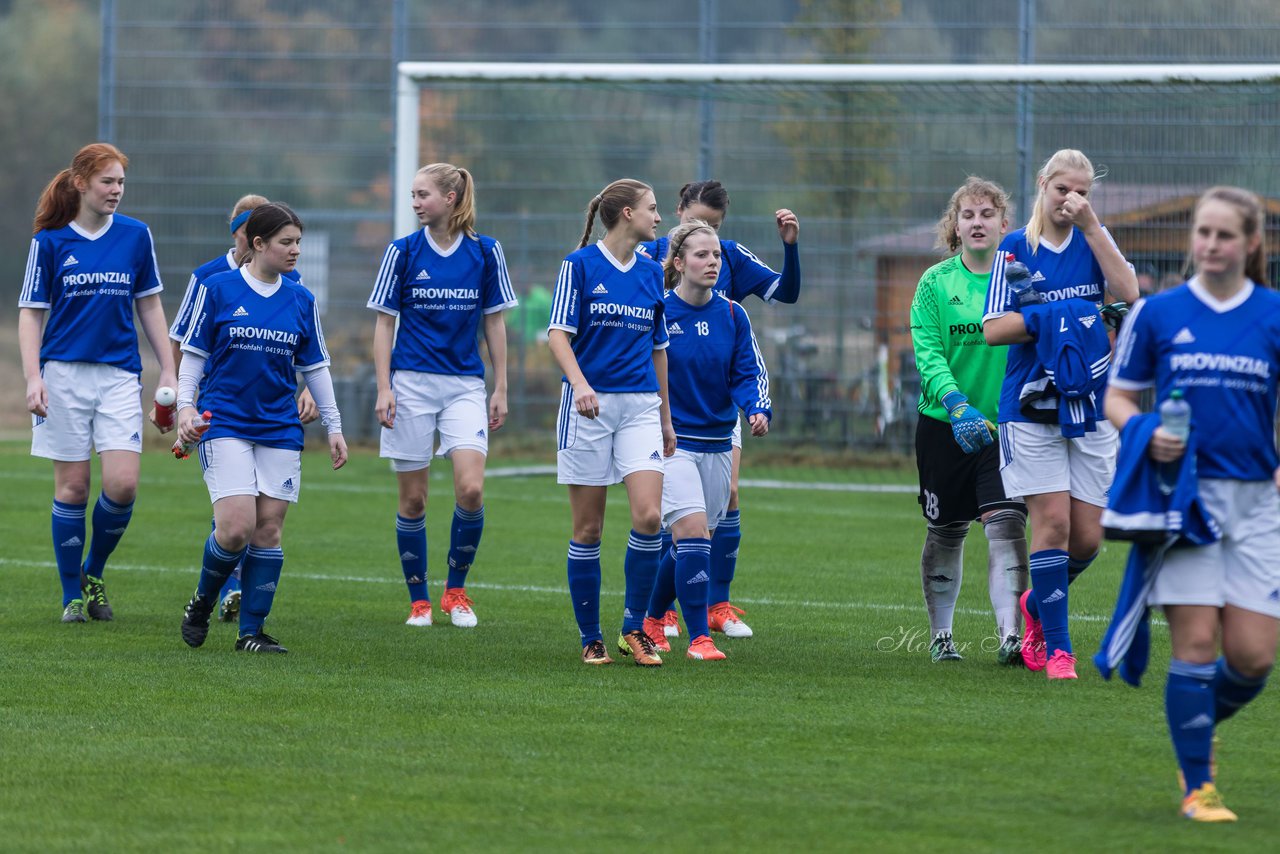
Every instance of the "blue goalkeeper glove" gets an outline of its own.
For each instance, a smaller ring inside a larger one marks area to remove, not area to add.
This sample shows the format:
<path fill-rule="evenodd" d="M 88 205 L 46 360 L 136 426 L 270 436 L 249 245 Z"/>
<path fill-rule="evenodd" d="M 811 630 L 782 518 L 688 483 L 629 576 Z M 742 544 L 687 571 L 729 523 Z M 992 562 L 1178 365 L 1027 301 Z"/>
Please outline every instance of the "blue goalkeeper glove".
<path fill-rule="evenodd" d="M 965 453 L 974 453 L 993 442 L 992 434 L 993 426 L 982 413 L 968 403 L 967 397 L 957 389 L 945 394 L 941 401 L 948 411 L 954 438 Z"/>

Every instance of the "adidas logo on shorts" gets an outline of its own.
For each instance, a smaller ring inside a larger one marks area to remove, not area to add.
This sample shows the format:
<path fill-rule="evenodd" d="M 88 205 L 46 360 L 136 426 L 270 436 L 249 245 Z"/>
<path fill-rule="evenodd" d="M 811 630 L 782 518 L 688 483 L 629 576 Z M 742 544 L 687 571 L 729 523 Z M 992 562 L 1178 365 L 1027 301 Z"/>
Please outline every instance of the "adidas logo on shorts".
<path fill-rule="evenodd" d="M 963 305 L 963 302 L 959 296 L 955 294 L 949 302 L 949 305 L 958 306 Z"/>
<path fill-rule="evenodd" d="M 1196 340 L 1194 336 L 1187 327 L 1183 327 L 1172 339 L 1172 344 L 1187 344 L 1194 343 Z"/>
<path fill-rule="evenodd" d="M 69 255 L 64 262 L 63 266 L 64 268 L 76 265 L 78 265 L 78 259 L 76 259 L 74 255 Z"/>
<path fill-rule="evenodd" d="M 139 432 L 135 432 L 130 438 L 130 442 L 137 444 L 140 444 L 141 441 Z"/>
<path fill-rule="evenodd" d="M 74 536 L 60 544 L 60 547 L 79 547 L 83 545 L 82 539 L 78 536 Z"/>
<path fill-rule="evenodd" d="M 243 306 L 239 306 L 233 313 L 232 317 L 247 317 L 249 314 Z"/>
<path fill-rule="evenodd" d="M 650 460 L 660 461 L 662 458 L 660 452 L 655 450 L 651 454 L 649 457 Z"/>
<path fill-rule="evenodd" d="M 668 336 L 683 334 L 683 330 L 678 323 L 672 323 L 667 326 Z"/>
<path fill-rule="evenodd" d="M 417 275 L 414 281 L 424 281 L 432 279 L 429 274 L 425 269 L 421 269 Z"/>
<path fill-rule="evenodd" d="M 709 582 L 709 577 L 706 571 L 700 571 L 696 575 L 689 579 L 685 584 L 690 585 Z"/>
<path fill-rule="evenodd" d="M 282 488 L 287 491 L 292 491 L 294 488 L 294 483 L 292 478 L 288 478 L 282 483 Z"/>
<path fill-rule="evenodd" d="M 599 283 L 591 293 L 601 295 L 608 294 L 608 290 L 603 283 Z"/>
<path fill-rule="evenodd" d="M 485 438 L 485 431 L 482 429 L 476 431 L 476 436 L 479 438 Z"/>

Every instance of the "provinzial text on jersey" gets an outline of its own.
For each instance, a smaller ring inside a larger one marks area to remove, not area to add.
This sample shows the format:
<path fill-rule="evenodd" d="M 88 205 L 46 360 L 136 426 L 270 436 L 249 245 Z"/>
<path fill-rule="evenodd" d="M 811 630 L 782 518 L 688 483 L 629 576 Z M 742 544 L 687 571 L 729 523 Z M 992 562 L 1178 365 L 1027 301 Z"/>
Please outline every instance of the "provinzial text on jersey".
<path fill-rule="evenodd" d="M 412 288 L 412 299 L 439 300 L 478 300 L 480 294 L 479 289 L 457 288 Z"/>
<path fill-rule="evenodd" d="M 1248 356 L 1201 352 L 1173 354 L 1170 358 L 1170 367 L 1172 371 L 1197 370 L 1222 371 L 1250 375 L 1265 379 L 1270 377 L 1270 366 L 1266 361 Z"/>
<path fill-rule="evenodd" d="M 625 305 L 614 303 L 593 302 L 590 307 L 590 314 L 618 315 L 624 317 L 652 321 L 654 317 L 654 309 L 650 307 L 642 307 Z"/>
<path fill-rule="evenodd" d="M 123 272 L 113 271 L 111 272 L 99 272 L 72 274 L 66 274 L 62 276 L 62 283 L 64 287 L 98 284 L 115 284 L 132 285 L 132 274 Z"/>
<path fill-rule="evenodd" d="M 227 331 L 230 338 L 253 338 L 294 345 L 298 343 L 298 334 L 277 330 L 265 329 L 257 327 L 230 326 Z"/>

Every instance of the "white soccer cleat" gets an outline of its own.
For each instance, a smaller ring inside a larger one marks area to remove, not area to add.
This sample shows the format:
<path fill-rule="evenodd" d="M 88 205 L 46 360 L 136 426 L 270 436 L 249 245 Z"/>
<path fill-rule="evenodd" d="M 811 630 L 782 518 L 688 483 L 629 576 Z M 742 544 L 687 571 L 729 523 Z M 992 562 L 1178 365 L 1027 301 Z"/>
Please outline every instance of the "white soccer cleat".
<path fill-rule="evenodd" d="M 415 626 L 430 626 L 433 624 L 432 617 L 432 607 L 430 602 L 426 600 L 420 600 L 412 602 L 411 613 L 409 617 L 406 621 L 406 625 Z"/>
<path fill-rule="evenodd" d="M 464 588 L 446 588 L 441 600 L 441 609 L 449 615 L 453 626 L 461 628 L 471 628 L 476 626 L 478 621 L 473 608 L 473 602 L 466 594 Z"/>
<path fill-rule="evenodd" d="M 709 628 L 713 631 L 724 633 L 727 637 L 736 638 L 749 638 L 753 636 L 752 629 L 739 617 L 745 614 L 744 610 L 731 605 L 728 600 L 711 606 L 708 610 L 708 616 Z"/>

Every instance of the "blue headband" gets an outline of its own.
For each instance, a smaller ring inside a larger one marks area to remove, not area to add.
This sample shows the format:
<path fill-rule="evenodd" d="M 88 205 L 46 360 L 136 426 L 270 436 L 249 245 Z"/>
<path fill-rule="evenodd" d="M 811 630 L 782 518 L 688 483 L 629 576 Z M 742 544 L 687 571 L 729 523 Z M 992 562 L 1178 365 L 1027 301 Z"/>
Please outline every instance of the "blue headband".
<path fill-rule="evenodd" d="M 245 224 L 252 213 L 252 209 L 241 213 L 231 220 L 230 225 L 230 231 L 233 235 L 239 228 Z"/>

